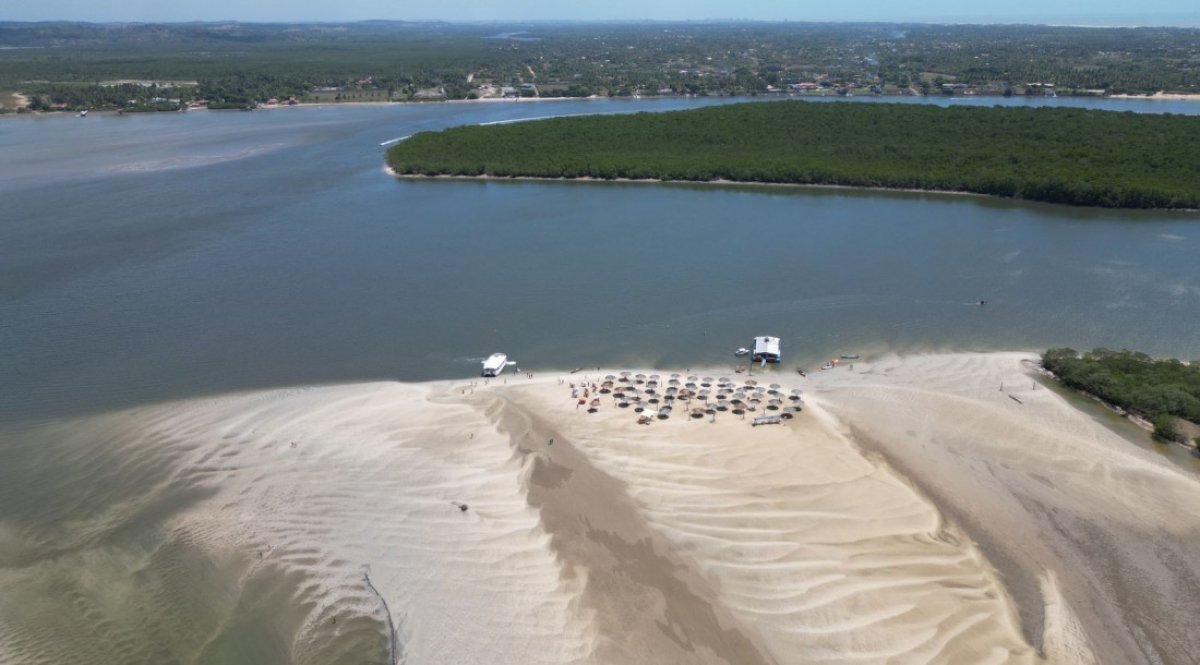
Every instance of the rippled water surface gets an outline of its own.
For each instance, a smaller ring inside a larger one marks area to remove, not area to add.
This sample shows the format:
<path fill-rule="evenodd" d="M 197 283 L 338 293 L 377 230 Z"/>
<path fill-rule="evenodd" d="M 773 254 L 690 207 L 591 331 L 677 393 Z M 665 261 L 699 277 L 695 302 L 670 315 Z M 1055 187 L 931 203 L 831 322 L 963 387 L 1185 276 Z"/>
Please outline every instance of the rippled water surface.
<path fill-rule="evenodd" d="M 690 106 L 686 99 L 663 102 L 585 102 L 290 109 L 256 113 L 203 113 L 126 117 L 12 119 L 1 123 L 0 329 L 3 417 L 11 418 L 266 386 L 385 377 L 416 380 L 471 375 L 485 355 L 502 350 L 530 369 L 586 365 L 723 363 L 755 333 L 781 336 L 788 362 L 808 364 L 834 353 L 959 349 L 1039 349 L 1048 345 L 1128 347 L 1189 358 L 1200 356 L 1197 216 L 1187 213 L 1090 210 L 971 197 L 790 188 L 584 183 L 398 181 L 382 174 L 382 141 L 437 127 L 518 117 Z M 1106 103 L 1120 108 L 1165 109 L 1160 103 Z"/>

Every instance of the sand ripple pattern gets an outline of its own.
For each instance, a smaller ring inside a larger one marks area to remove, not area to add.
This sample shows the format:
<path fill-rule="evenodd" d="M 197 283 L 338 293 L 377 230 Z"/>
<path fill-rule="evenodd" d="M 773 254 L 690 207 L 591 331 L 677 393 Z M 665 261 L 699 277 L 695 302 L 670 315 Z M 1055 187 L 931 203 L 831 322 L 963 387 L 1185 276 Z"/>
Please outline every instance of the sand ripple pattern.
<path fill-rule="evenodd" d="M 750 626 L 771 658 L 784 663 L 1003 663 L 1035 661 L 1036 653 L 1020 636 L 1013 608 L 979 552 L 940 519 L 938 512 L 888 468 L 868 459 L 810 408 L 789 426 L 751 428 L 748 421 L 726 413 L 716 419 L 659 421 L 648 427 L 636 425 L 631 411 L 604 406 L 595 414 L 573 418 L 564 435 L 600 469 L 624 483 L 650 523 L 717 587 L 720 601 Z M 571 409 L 559 394 L 555 401 L 536 405 L 539 410 Z"/>
<path fill-rule="evenodd" d="M 1024 632 L 1055 662 L 1123 664 L 1194 663 L 1200 646 L 1200 478 L 1194 459 L 1170 464 L 1168 447 L 1149 442 L 1148 434 L 1072 395 L 1070 401 L 1037 380 L 1037 356 L 1015 353 L 896 356 L 858 365 L 854 372 L 823 372 L 813 378 L 816 396 L 852 428 L 859 440 L 882 453 L 964 527 L 1002 573 L 1008 590 L 1019 606 Z"/>
<path fill-rule="evenodd" d="M 385 662 L 388 633 L 380 596 L 386 600 L 396 625 L 396 660 L 405 663 L 568 663 L 586 660 L 593 639 L 571 604 L 575 594 L 561 573 L 519 484 L 524 471 L 508 443 L 470 406 L 430 402 L 430 385 L 375 384 L 268 392 L 147 407 L 53 426 L 56 433 L 70 432 L 78 444 L 103 442 L 109 458 L 132 466 L 161 464 L 166 470 L 144 499 L 130 498 L 131 504 L 153 503 L 168 487 L 189 487 L 200 495 L 146 533 L 163 533 L 167 549 L 183 544 L 205 555 L 191 559 L 202 571 L 176 570 L 161 557 L 103 559 L 116 568 L 101 588 L 30 581 L 39 566 L 54 566 L 53 556 L 2 571 L 7 598 L 0 602 L 0 663 L 241 662 L 252 655 L 231 633 L 256 604 L 270 607 L 265 624 L 248 626 L 286 641 L 286 661 L 298 663 Z M 124 608 L 127 601 L 165 596 L 155 607 L 165 612 L 178 605 L 173 595 L 204 594 L 206 569 L 216 585 L 217 572 L 232 570 L 237 581 L 214 621 L 182 626 L 178 639 L 150 640 L 147 625 L 171 625 Z M 54 631 L 54 623 L 20 622 L 12 590 L 44 590 L 76 624 L 74 632 Z M 115 500 L 77 531 L 102 528 L 104 521 L 129 524 L 131 508 Z M 110 551 L 78 536 L 76 566 L 88 566 L 94 554 Z M 135 592 L 143 568 L 153 570 L 152 579 L 180 582 Z M 363 580 L 368 571 L 377 596 Z M 111 584 L 124 579 L 126 594 Z M 463 513 L 452 502 L 469 504 Z M 64 543 L 61 533 L 48 539 Z"/>

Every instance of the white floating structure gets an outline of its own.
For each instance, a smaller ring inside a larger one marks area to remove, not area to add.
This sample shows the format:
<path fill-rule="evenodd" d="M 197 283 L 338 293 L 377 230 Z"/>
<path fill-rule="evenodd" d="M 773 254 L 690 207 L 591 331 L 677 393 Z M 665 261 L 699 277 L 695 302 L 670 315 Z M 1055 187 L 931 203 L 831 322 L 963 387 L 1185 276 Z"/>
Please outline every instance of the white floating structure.
<path fill-rule="evenodd" d="M 505 368 L 509 363 L 506 355 L 502 353 L 493 354 L 483 362 L 482 377 L 495 377 L 502 373 Z"/>
<path fill-rule="evenodd" d="M 777 363 L 781 362 L 780 338 L 775 337 L 765 336 L 759 336 L 754 338 L 752 356 L 752 360 L 756 362 L 764 362 Z"/>

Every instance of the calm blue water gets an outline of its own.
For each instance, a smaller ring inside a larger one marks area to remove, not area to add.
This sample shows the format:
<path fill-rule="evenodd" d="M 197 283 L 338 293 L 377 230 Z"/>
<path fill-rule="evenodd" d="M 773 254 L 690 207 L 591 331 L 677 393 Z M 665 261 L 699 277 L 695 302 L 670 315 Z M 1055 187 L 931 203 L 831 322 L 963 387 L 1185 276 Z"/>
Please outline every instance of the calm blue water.
<path fill-rule="evenodd" d="M 1200 357 L 1199 216 L 1195 214 L 1090 210 L 969 197 L 805 189 L 636 184 L 398 181 L 383 174 L 381 141 L 457 124 L 565 114 L 692 107 L 706 102 L 678 99 L 289 109 L 267 112 L 11 119 L 0 123 L 0 349 L 0 417 L 18 419 L 256 387 L 393 377 L 415 380 L 472 375 L 481 357 L 503 350 L 528 369 L 645 364 L 665 367 L 724 362 L 755 333 L 783 336 L 787 364 L 811 364 L 832 354 L 949 349 L 1038 349 L 1054 345 L 1127 347 L 1186 358 Z M 1200 104 L 1059 99 L 1037 103 L 1193 113 Z M 1028 103 L 987 98 L 966 103 Z"/>

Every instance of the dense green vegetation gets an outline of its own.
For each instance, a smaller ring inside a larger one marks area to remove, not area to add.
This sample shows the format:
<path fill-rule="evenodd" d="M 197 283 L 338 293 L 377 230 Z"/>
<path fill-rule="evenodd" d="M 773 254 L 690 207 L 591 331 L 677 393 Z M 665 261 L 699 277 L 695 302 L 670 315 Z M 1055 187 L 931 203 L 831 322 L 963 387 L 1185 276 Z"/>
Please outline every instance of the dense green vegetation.
<path fill-rule="evenodd" d="M 73 108 L 118 108 L 164 96 L 145 89 L 112 96 L 85 89 L 120 80 L 189 82 L 168 95 L 186 101 L 207 100 L 234 106 L 292 97 L 303 100 L 320 88 L 385 91 L 393 99 L 460 99 L 487 95 L 479 86 L 537 86 L 518 94 L 543 96 L 708 95 L 787 94 L 803 82 L 820 94 L 1044 94 L 1051 83 L 1060 94 L 1152 93 L 1159 90 L 1200 93 L 1200 30 L 1189 28 L 1089 28 L 1042 26 L 713 22 L 462 24 L 369 21 L 344 24 L 262 24 L 226 23 L 152 24 L 0 23 L 0 89 L 39 95 L 50 106 Z"/>
<path fill-rule="evenodd" d="M 678 112 L 560 118 L 504 125 L 471 126 L 415 135 L 387 151 L 388 163 L 401 174 L 519 177 L 682 180 L 812 184 L 958 191 L 1076 205 L 1148 208 L 1200 208 L 1200 117 L 1122 113 L 1059 108 L 943 107 L 920 104 L 863 104 L 800 102 L 738 104 Z"/>
<path fill-rule="evenodd" d="M 1177 360 L 1155 360 L 1143 353 L 1097 349 L 1081 355 L 1073 349 L 1061 348 L 1047 350 L 1042 356 L 1043 366 L 1057 376 L 1065 385 L 1097 396 L 1109 403 L 1140 415 L 1153 422 L 1156 436 L 1166 440 L 1183 440 L 1177 418 L 1200 424 L 1200 363 L 1185 364 Z"/>

